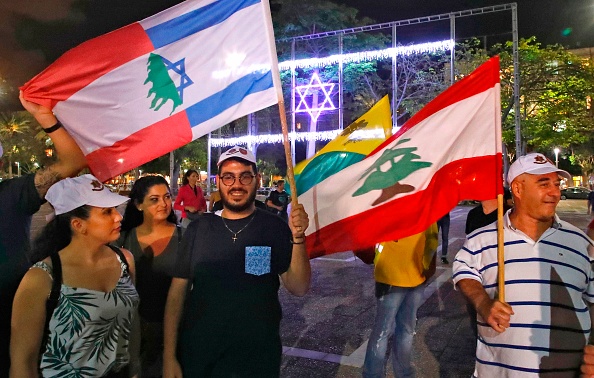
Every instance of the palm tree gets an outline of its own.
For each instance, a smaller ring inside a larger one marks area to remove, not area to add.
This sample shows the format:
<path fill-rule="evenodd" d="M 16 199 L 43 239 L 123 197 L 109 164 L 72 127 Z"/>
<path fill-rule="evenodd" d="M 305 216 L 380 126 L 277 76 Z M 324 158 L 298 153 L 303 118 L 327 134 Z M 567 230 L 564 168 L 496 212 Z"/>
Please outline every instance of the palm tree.
<path fill-rule="evenodd" d="M 0 139 L 4 147 L 4 153 L 8 161 L 9 173 L 9 178 L 13 177 L 12 167 L 13 159 L 13 155 L 18 152 L 21 144 L 19 138 L 24 133 L 29 130 L 29 126 L 30 120 L 25 117 L 22 114 L 14 112 L 16 113 L 4 113 L 0 114 Z"/>

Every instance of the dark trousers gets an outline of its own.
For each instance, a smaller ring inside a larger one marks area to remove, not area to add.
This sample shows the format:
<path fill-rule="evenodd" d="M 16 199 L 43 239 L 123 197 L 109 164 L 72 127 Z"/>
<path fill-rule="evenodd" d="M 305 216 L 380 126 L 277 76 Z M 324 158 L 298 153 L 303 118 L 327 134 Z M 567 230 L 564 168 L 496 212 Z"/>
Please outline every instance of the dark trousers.
<path fill-rule="evenodd" d="M 450 216 L 448 212 L 446 215 L 445 215 L 437 221 L 438 229 L 442 230 L 441 231 L 442 247 L 441 253 L 442 257 L 443 257 L 447 256 L 448 250 L 448 237 L 450 225 Z"/>
<path fill-rule="evenodd" d="M 12 301 L 18 287 L 18 283 L 15 285 L 9 285 L 13 287 L 6 287 L 7 285 L 0 290 L 0 377 L 8 377 L 10 365 L 9 345 L 10 345 L 11 318 L 12 310 Z"/>

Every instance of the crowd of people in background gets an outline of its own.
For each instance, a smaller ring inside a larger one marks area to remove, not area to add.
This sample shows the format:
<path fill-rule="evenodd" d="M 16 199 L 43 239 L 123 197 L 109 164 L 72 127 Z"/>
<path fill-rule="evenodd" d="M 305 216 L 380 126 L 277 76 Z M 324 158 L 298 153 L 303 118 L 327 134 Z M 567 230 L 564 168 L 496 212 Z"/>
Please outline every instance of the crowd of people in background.
<path fill-rule="evenodd" d="M 262 179 L 252 152 L 236 145 L 220 155 L 216 187 L 207 202 L 196 170 L 187 170 L 175 202 L 166 178 L 154 174 L 136 179 L 127 198 L 114 193 L 89 173 L 76 177 L 86 165 L 82 152 L 49 109 L 20 98 L 24 107 L 32 114 L 55 145 L 59 160 L 36 173 L 0 182 L 0 376 L 23 377 L 43 376 L 160 377 L 279 377 L 282 348 L 279 331 L 282 311 L 278 296 L 280 281 L 291 294 L 305 296 L 311 282 L 311 269 L 304 239 L 310 221 L 302 205 L 291 203 L 281 178 L 263 203 L 255 198 Z M 486 200 L 469 212 L 466 224 L 467 240 L 453 261 L 453 282 L 468 302 L 477 340 L 475 377 L 539 375 L 574 376 L 580 371 L 594 375 L 594 347 L 589 345 L 594 294 L 594 272 L 592 266 L 594 222 L 589 225 L 587 234 L 557 217 L 555 211 L 560 198 L 560 178 L 570 176 L 539 153 L 519 157 L 508 170 L 503 228 L 506 251 L 506 300 L 498 299 L 497 272 L 497 200 Z M 423 289 L 436 270 L 438 227 L 442 229 L 442 264 L 447 264 L 449 213 L 422 233 L 377 244 L 375 254 L 376 319 L 367 348 L 363 377 L 383 377 L 391 339 L 394 376 L 415 376 L 411 361 L 412 341 Z M 46 199 L 55 213 L 30 247 L 30 221 Z M 588 214 L 594 209 L 594 195 L 588 199 Z M 116 207 L 127 203 L 122 217 Z"/>
<path fill-rule="evenodd" d="M 54 143 L 58 159 L 55 163 L 32 174 L 2 181 L 0 189 L 0 376 L 23 377 L 87 376 L 115 378 L 177 376 L 182 372 L 187 376 L 278 376 L 280 372 L 281 345 L 279 331 L 281 311 L 277 293 L 281 280 L 289 292 L 302 297 L 309 289 L 311 270 L 305 247 L 305 231 L 310 223 L 302 205 L 296 205 L 287 213 L 288 197 L 285 192 L 280 211 L 254 199 L 261 180 L 253 154 L 242 147 L 234 147 L 220 156 L 216 195 L 211 196 L 210 213 L 195 169 L 185 172 L 182 186 L 174 202 L 167 179 L 157 175 L 144 176 L 134 182 L 128 198 L 115 193 L 89 173 L 76 177 L 87 165 L 82 151 L 48 108 L 26 101 L 21 97 L 22 104 L 34 117 Z M 47 199 L 52 207 L 53 216 L 30 247 L 31 217 Z M 204 350 L 196 350 L 195 338 L 209 338 Z M 123 216 L 115 208 L 127 202 Z"/>

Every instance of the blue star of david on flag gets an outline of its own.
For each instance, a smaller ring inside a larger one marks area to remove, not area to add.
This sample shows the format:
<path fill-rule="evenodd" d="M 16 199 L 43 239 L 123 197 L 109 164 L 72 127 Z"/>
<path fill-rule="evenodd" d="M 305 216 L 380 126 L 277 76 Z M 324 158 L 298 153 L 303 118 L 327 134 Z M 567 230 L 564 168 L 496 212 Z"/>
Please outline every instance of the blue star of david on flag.
<path fill-rule="evenodd" d="M 161 57 L 163 62 L 165 65 L 168 71 L 172 70 L 179 76 L 180 80 L 179 84 L 176 88 L 178 91 L 180 98 L 183 102 L 183 90 L 194 83 L 186 73 L 185 70 L 185 58 L 180 59 L 176 62 L 172 62 L 165 58 Z"/>
<path fill-rule="evenodd" d="M 331 97 L 332 91 L 335 85 L 334 83 L 330 83 L 322 84 L 322 83 L 317 73 L 314 73 L 312 76 L 308 85 L 296 86 L 295 89 L 299 97 L 299 102 L 295 109 L 296 114 L 297 113 L 307 112 L 315 123 L 322 112 L 328 110 L 335 110 L 336 108 L 332 101 Z M 320 91 L 323 95 L 323 101 L 318 103 L 316 107 L 311 106 L 307 103 L 306 99 L 314 94 L 315 91 Z"/>

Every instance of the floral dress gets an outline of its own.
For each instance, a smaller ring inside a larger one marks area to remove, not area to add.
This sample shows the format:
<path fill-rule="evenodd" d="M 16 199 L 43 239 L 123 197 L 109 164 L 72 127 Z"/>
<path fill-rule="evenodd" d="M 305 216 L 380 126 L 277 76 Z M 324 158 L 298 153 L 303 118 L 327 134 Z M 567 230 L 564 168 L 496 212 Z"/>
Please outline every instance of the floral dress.
<path fill-rule="evenodd" d="M 43 377 L 101 377 L 111 372 L 117 372 L 129 363 L 128 345 L 133 317 L 139 302 L 139 298 L 126 266 L 116 254 L 121 266 L 121 276 L 115 288 L 109 293 L 82 288 L 74 288 L 62 284 L 58 303 L 49 322 L 49 335 L 46 347 L 42 354 L 40 367 Z M 51 274 L 51 267 L 42 261 L 33 265 Z"/>

